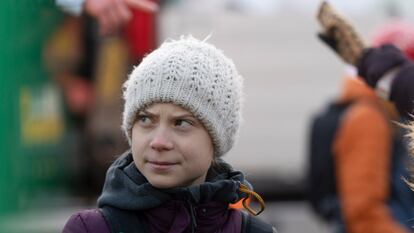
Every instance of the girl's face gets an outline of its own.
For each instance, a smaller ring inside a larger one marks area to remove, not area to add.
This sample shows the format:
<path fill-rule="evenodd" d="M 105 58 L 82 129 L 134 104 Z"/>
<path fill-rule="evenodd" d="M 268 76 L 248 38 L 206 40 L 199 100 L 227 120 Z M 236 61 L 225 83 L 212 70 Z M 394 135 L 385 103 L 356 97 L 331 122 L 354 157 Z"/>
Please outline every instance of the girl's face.
<path fill-rule="evenodd" d="M 201 122 L 197 119 L 188 111 L 176 105 L 169 103 L 157 103 L 138 113 L 137 118 L 132 129 L 132 152 L 134 161 L 136 166 L 147 179 L 152 186 L 159 188 L 185 187 L 204 183 L 207 172 L 213 160 L 213 146 L 211 138 Z"/>

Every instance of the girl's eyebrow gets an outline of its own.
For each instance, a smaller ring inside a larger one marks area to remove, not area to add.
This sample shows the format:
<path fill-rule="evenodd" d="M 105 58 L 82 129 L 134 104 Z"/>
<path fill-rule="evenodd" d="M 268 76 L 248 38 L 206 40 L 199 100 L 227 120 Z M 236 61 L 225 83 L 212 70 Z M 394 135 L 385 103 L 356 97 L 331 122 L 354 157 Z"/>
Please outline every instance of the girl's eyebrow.
<path fill-rule="evenodd" d="M 138 112 L 138 115 L 143 114 L 147 115 L 151 117 L 153 117 L 157 115 L 146 110 L 142 110 Z"/>
<path fill-rule="evenodd" d="M 180 118 L 191 118 L 197 120 L 198 120 L 195 116 L 190 113 L 182 112 L 184 113 L 179 113 L 171 115 L 173 116 L 171 117 L 175 119 Z M 144 114 L 149 116 L 150 117 L 155 117 L 158 115 L 154 113 L 149 112 L 151 111 L 146 110 L 142 110 L 140 111 L 139 111 L 137 115 Z"/>

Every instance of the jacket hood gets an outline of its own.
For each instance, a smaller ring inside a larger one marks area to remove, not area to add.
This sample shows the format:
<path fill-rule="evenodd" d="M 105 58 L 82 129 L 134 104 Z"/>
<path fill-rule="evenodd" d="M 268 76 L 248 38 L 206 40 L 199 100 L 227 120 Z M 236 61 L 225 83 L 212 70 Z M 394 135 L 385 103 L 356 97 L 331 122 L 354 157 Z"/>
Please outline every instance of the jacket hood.
<path fill-rule="evenodd" d="M 247 196 L 246 194 L 239 191 L 240 184 L 244 184 L 250 187 L 252 186 L 245 180 L 242 172 L 233 170 L 231 166 L 220 159 L 218 164 L 210 168 L 207 174 L 206 181 L 202 184 L 194 186 L 181 188 L 159 189 L 152 186 L 136 167 L 133 161 L 130 149 L 117 159 L 110 167 L 107 172 L 105 182 L 101 196 L 98 199 L 98 206 L 101 207 L 107 205 L 118 208 L 128 210 L 143 210 L 156 207 L 170 200 L 180 200 L 189 201 L 194 205 L 215 201 L 230 203 L 234 203 Z"/>

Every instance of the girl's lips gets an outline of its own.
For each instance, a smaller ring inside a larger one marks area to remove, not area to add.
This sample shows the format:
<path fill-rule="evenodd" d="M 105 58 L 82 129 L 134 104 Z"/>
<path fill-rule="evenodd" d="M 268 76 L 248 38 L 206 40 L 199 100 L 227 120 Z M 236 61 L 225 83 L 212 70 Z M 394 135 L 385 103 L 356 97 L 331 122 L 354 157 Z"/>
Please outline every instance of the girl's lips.
<path fill-rule="evenodd" d="M 173 165 L 177 163 L 165 162 L 152 161 L 148 161 L 149 163 L 157 165 Z"/>
<path fill-rule="evenodd" d="M 178 163 L 165 162 L 153 161 L 148 161 L 148 163 L 153 170 L 158 171 L 166 171 L 170 169 L 174 166 L 178 164 Z"/>

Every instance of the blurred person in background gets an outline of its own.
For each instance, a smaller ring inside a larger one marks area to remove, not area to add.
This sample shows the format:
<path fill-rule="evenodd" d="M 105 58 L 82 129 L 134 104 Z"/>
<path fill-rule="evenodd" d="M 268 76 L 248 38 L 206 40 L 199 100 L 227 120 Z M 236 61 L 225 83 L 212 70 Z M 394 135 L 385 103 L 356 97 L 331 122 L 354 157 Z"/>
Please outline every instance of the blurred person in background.
<path fill-rule="evenodd" d="M 405 118 L 405 127 L 408 131 L 407 135 L 410 140 L 410 144 L 411 156 L 414 156 L 414 119 L 413 115 L 414 111 L 414 64 L 412 60 L 412 42 L 403 37 L 401 32 L 393 36 L 398 39 L 405 42 L 405 47 L 397 47 L 391 44 L 387 44 L 377 47 L 372 47 L 365 49 L 360 59 L 357 67 L 359 76 L 370 86 L 384 99 L 392 101 L 403 118 Z M 407 183 L 413 191 L 414 190 L 414 186 L 412 182 L 414 175 L 411 167 L 411 173 L 409 177 L 405 177 L 411 182 Z M 404 55 L 405 48 L 407 48 L 410 47 L 410 53 Z M 406 30 L 408 31 L 412 31 L 412 25 Z"/>
<path fill-rule="evenodd" d="M 390 31 L 387 35 L 383 45 L 376 47 L 372 45 L 367 47 L 364 44 L 358 34 L 350 23 L 337 13 L 332 8 L 328 2 L 323 1 L 318 14 L 318 19 L 324 28 L 322 33 L 318 33 L 319 38 L 339 56 L 347 63 L 353 64 L 357 68 L 358 76 L 372 88 L 383 99 L 393 102 L 398 111 L 402 117 L 409 120 L 413 120 L 412 114 L 414 110 L 414 65 L 412 60 L 404 54 L 401 49 L 405 50 L 412 46 L 411 39 L 405 39 L 411 37 L 411 31 L 406 36 L 404 30 L 410 30 L 411 25 L 398 23 L 398 26 L 392 26 L 400 29 Z M 399 43 L 400 49 L 391 43 L 392 38 L 396 40 L 395 43 Z M 411 49 L 407 50 L 408 56 L 411 56 Z M 407 28 L 401 31 L 401 27 Z"/>
<path fill-rule="evenodd" d="M 412 232 L 414 209 L 414 194 L 401 177 L 410 177 L 407 168 L 409 161 L 409 155 L 403 131 L 399 125 L 392 123 L 403 121 L 392 104 L 378 96 L 375 91 L 358 78 L 355 73 L 346 77 L 341 95 L 335 104 L 342 109 L 338 116 L 337 125 L 330 145 L 333 158 L 333 168 L 336 197 L 329 200 L 328 204 L 315 203 L 316 211 L 331 211 L 330 216 L 336 232 L 364 233 L 395 232 Z M 374 33 L 373 46 L 378 47 L 390 43 L 400 48 L 409 59 L 414 59 L 414 25 L 396 21 L 382 26 Z M 314 142 L 323 143 L 320 138 L 313 138 Z M 320 122 L 317 127 L 323 127 L 324 122 Z M 325 164 L 326 161 L 318 161 Z"/>
<path fill-rule="evenodd" d="M 49 54 L 49 63 L 54 63 L 55 69 L 55 79 L 63 91 L 67 111 L 70 118 L 70 126 L 69 131 L 73 131 L 78 145 L 71 159 L 71 190 L 73 194 L 94 199 L 101 190 L 104 180 L 106 170 L 114 159 L 114 155 L 126 149 L 127 144 L 118 129 L 121 113 L 121 87 L 123 80 L 132 64 L 138 64 L 146 54 L 155 49 L 157 37 L 156 32 L 156 19 L 158 8 L 158 1 L 152 0 L 56 0 L 56 4 L 69 14 L 55 36 Z M 86 164 L 95 163 L 95 169 L 90 169 Z"/>
<path fill-rule="evenodd" d="M 261 205 L 261 210 L 257 213 L 247 205 L 243 206 L 252 214 L 257 215 L 263 210 L 264 204 L 260 197 L 252 191 L 242 172 L 234 170 L 220 158 L 230 150 L 235 142 L 239 129 L 241 116 L 243 80 L 237 72 L 233 62 L 214 46 L 189 36 L 176 41 L 165 42 L 156 50 L 144 58 L 143 62 L 134 69 L 125 83 L 124 95 L 123 130 L 132 148 L 118 158 L 108 170 L 104 188 L 98 202 L 99 209 L 85 210 L 75 214 L 68 221 L 62 232 L 138 232 L 145 228 L 150 232 L 276 232 L 272 226 L 242 211 L 229 208 L 229 204 L 246 198 L 251 195 L 257 197 Z M 88 164 L 92 170 L 95 164 Z"/>

